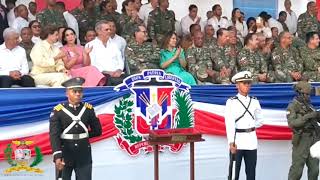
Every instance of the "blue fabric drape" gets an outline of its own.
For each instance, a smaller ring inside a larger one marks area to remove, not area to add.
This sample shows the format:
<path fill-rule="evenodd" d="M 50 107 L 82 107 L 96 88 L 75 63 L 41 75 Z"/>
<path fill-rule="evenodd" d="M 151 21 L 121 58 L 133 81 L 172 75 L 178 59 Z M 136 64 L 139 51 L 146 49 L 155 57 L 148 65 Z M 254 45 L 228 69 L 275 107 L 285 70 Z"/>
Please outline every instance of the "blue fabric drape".
<path fill-rule="evenodd" d="M 5 126 L 29 123 L 47 120 L 54 106 L 67 100 L 65 93 L 65 89 L 61 88 L 36 88 L 22 89 L 16 88 L 18 89 L 0 89 L 0 127 Z M 250 95 L 255 96 L 259 99 L 262 107 L 272 109 L 280 109 L 284 110 L 295 95 L 294 91 L 292 89 L 292 84 L 264 84 L 260 85 L 253 85 Z M 235 85 L 213 85 L 209 86 L 195 86 L 191 88 L 191 96 L 193 101 L 223 105 L 224 105 L 227 99 L 237 94 Z M 129 93 L 129 91 L 121 92 L 117 92 L 113 90 L 113 87 L 98 87 L 94 88 L 84 88 L 84 101 L 91 103 L 95 106 L 112 101 Z M 312 102 L 316 107 L 320 106 L 320 96 L 312 96 Z M 320 85 L 318 82 L 315 86 Z"/>

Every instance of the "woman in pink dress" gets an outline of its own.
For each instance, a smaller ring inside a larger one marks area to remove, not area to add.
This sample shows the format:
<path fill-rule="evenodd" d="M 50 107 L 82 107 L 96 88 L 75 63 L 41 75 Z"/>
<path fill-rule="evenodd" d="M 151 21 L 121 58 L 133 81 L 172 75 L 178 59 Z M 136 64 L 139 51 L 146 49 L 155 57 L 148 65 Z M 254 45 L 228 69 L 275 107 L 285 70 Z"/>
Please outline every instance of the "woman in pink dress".
<path fill-rule="evenodd" d="M 63 46 L 61 49 L 68 55 L 63 59 L 66 69 L 70 70 L 69 71 L 69 74 L 73 77 L 83 77 L 85 80 L 84 86 L 88 87 L 93 86 L 100 86 L 104 85 L 106 80 L 104 75 L 95 67 L 90 65 L 91 64 L 89 56 L 89 54 L 92 50 L 92 48 L 85 48 L 81 45 L 77 45 L 77 41 L 75 31 L 71 28 L 66 28 L 63 32 L 63 36 L 62 42 Z"/>

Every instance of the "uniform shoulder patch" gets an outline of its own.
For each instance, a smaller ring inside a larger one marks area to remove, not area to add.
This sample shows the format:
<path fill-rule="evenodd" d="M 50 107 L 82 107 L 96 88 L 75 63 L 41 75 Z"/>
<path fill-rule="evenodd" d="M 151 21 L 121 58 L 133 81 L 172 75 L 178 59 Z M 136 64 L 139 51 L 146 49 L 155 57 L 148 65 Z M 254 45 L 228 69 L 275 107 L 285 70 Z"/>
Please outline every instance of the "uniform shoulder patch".
<path fill-rule="evenodd" d="M 65 107 L 61 104 L 59 104 L 55 106 L 54 109 L 55 111 L 59 111 L 63 109 L 61 108 Z"/>
<path fill-rule="evenodd" d="M 233 97 L 228 98 L 232 100 L 234 100 L 239 98 L 237 96 L 233 96 Z"/>
<path fill-rule="evenodd" d="M 251 98 L 257 100 L 257 97 L 254 96 L 250 96 Z"/>
<path fill-rule="evenodd" d="M 90 104 L 86 102 L 84 105 L 86 108 L 91 109 L 94 107 Z"/>

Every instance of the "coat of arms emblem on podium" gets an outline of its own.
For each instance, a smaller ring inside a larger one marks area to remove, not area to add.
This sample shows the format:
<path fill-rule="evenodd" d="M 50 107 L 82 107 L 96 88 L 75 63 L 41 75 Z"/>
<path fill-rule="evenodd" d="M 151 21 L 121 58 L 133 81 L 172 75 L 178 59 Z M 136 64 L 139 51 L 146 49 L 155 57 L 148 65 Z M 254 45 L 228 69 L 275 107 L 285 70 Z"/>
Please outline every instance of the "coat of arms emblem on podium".
<path fill-rule="evenodd" d="M 32 152 L 29 146 L 33 144 L 33 141 L 20 141 L 16 140 L 18 141 L 12 141 L 12 144 L 8 144 L 7 147 L 4 152 L 5 157 L 10 166 L 12 166 L 3 171 L 5 175 L 11 174 L 17 172 L 25 172 L 30 173 L 43 174 L 44 171 L 42 169 L 35 167 L 43 160 L 43 156 L 39 147 L 35 146 L 35 155 L 34 160 L 30 163 L 31 157 L 31 152 Z M 13 149 L 13 145 L 15 145 L 14 152 Z M 14 159 L 12 159 L 13 153 L 14 155 Z"/>
<path fill-rule="evenodd" d="M 147 153 L 153 151 L 152 146 L 150 146 L 146 140 L 150 130 L 159 130 L 183 128 L 189 128 L 194 127 L 194 112 L 192 106 L 192 101 L 189 92 L 190 86 L 182 82 L 180 78 L 171 74 L 167 74 L 162 70 L 155 69 L 153 70 L 145 70 L 140 74 L 136 74 L 126 78 L 123 83 L 113 88 L 117 91 L 121 91 L 128 92 L 128 95 L 125 95 L 114 108 L 115 115 L 114 118 L 114 124 L 118 131 L 118 132 L 115 138 L 121 149 L 125 150 L 128 154 L 133 156 L 137 155 L 141 152 Z M 173 144 L 171 145 L 164 145 L 159 148 L 164 151 L 167 147 L 172 152 L 179 152 L 182 148 L 184 144 Z"/>

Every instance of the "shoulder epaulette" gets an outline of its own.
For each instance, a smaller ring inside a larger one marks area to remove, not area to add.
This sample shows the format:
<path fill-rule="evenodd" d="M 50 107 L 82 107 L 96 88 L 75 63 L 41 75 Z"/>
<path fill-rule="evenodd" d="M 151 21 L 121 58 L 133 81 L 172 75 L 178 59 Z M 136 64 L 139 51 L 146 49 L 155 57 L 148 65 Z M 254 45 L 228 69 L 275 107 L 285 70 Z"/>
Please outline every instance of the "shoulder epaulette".
<path fill-rule="evenodd" d="M 229 99 L 234 100 L 234 99 L 238 99 L 238 97 L 236 96 L 232 96 L 234 97 L 230 97 Z"/>
<path fill-rule="evenodd" d="M 65 107 L 61 104 L 59 104 L 55 106 L 54 109 L 55 111 L 59 111 L 63 109 L 61 108 Z"/>
<path fill-rule="evenodd" d="M 84 106 L 89 109 L 92 109 L 93 107 L 91 104 L 87 103 L 85 103 Z"/>
<path fill-rule="evenodd" d="M 256 99 L 258 98 L 254 96 L 250 96 L 250 98 L 258 100 Z"/>

